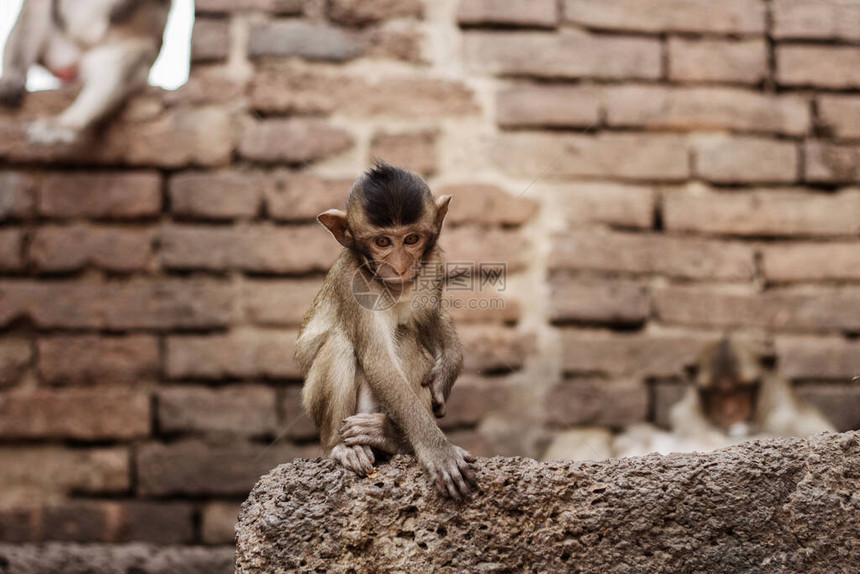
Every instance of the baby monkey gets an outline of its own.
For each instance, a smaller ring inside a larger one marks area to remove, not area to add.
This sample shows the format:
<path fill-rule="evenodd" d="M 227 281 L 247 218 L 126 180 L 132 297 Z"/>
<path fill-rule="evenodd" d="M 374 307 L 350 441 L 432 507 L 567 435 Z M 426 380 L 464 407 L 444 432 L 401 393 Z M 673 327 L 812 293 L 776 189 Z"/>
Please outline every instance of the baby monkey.
<path fill-rule="evenodd" d="M 441 492 L 459 500 L 470 493 L 476 481 L 469 463 L 476 457 L 449 442 L 433 418 L 444 416 L 450 391 L 462 369 L 462 349 L 450 316 L 441 308 L 442 262 L 437 243 L 451 196 L 433 197 L 427 184 L 417 175 L 380 162 L 353 183 L 344 212 L 333 208 L 317 217 L 344 248 L 304 318 L 297 343 L 296 360 L 304 376 L 303 405 L 320 430 L 323 452 L 361 476 L 371 471 L 376 454 L 414 453 Z"/>

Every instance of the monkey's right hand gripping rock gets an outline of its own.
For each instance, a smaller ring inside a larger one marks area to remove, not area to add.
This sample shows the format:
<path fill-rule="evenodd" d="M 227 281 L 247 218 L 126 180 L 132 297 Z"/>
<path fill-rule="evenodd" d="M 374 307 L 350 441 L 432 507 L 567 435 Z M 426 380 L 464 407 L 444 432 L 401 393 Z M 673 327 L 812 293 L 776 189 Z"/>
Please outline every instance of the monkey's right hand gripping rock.
<path fill-rule="evenodd" d="M 476 484 L 476 477 L 469 463 L 477 460 L 475 456 L 464 449 L 449 443 L 429 457 L 419 456 L 419 459 L 433 480 L 440 493 L 459 501 L 471 493 Z"/>

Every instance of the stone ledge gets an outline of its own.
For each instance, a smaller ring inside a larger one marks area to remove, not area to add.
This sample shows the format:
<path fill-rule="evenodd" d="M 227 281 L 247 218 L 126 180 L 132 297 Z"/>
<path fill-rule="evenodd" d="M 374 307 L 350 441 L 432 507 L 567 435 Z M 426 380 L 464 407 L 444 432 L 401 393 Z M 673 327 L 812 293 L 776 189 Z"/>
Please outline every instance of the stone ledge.
<path fill-rule="evenodd" d="M 394 572 L 477 571 L 532 571 L 553 572 L 583 569 L 598 572 L 716 572 L 769 571 L 824 572 L 860 561 L 857 533 L 860 529 L 860 432 L 824 433 L 808 439 L 758 440 L 708 454 L 661 455 L 586 463 L 564 462 L 540 463 L 530 459 L 493 457 L 475 463 L 481 490 L 462 506 L 440 498 L 411 458 L 399 457 L 379 467 L 377 477 L 360 479 L 328 460 L 299 460 L 279 466 L 259 481 L 242 508 L 238 527 L 237 572 L 241 574 L 305 571 L 390 571 Z"/>

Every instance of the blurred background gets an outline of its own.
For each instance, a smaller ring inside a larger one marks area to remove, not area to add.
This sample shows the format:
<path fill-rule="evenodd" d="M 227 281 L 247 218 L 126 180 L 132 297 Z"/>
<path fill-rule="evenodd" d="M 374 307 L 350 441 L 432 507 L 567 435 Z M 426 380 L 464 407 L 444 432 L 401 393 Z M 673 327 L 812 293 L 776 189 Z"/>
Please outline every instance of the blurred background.
<path fill-rule="evenodd" d="M 300 411 L 300 377 L 292 358 L 299 323 L 340 247 L 313 218 L 324 209 L 342 206 L 350 184 L 377 157 L 424 175 L 435 192 L 454 195 L 442 242 L 450 262 L 505 264 L 505 282 L 447 293 L 446 299 L 466 348 L 466 373 L 455 388 L 443 427 L 452 440 L 480 455 L 541 456 L 562 439 L 571 458 L 610 457 L 615 434 L 642 421 L 664 426 L 703 345 L 729 333 L 756 348 L 770 372 L 785 377 L 841 431 L 860 426 L 860 281 L 860 0 L 196 0 L 176 0 L 165 51 L 146 92 L 136 97 L 84 148 L 35 148 L 23 137 L 27 121 L 64 109 L 74 98 L 68 90 L 34 92 L 20 111 L 0 113 L 0 542 L 141 543 L 172 547 L 164 571 L 232 572 L 232 541 L 237 509 L 260 474 L 293 458 L 318 456 L 314 426 Z M 2 5 L 0 29 L 9 31 L 15 2 Z M 101 545 L 65 548 L 83 561 Z M 51 86 L 33 76 L 32 89 Z"/>

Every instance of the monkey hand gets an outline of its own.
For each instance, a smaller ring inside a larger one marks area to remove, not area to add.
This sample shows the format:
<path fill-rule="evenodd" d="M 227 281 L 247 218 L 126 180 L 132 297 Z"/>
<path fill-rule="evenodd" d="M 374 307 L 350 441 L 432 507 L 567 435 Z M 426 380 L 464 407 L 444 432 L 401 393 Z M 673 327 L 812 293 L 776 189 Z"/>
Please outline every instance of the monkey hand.
<path fill-rule="evenodd" d="M 0 80 L 0 104 L 6 107 L 15 108 L 19 107 L 22 103 L 26 92 L 25 79 L 16 77 L 5 77 Z"/>
<path fill-rule="evenodd" d="M 389 454 L 395 454 L 405 451 L 397 430 L 386 413 L 360 413 L 346 418 L 339 432 L 344 444 L 350 446 L 365 445 Z"/>
<path fill-rule="evenodd" d="M 360 476 L 365 476 L 372 472 L 375 458 L 371 448 L 365 445 L 348 446 L 342 443 L 335 446 L 331 452 L 330 457 L 338 461 L 346 468 L 353 471 Z"/>
<path fill-rule="evenodd" d="M 63 125 L 52 118 L 37 120 L 29 128 L 27 133 L 29 142 L 33 145 L 38 146 L 46 146 L 62 144 L 73 144 L 78 142 L 81 135 L 81 130 L 71 127 Z"/>
<path fill-rule="evenodd" d="M 422 381 L 422 386 L 430 387 L 433 413 L 437 418 L 441 418 L 445 416 L 447 409 L 447 399 L 457 374 L 451 376 L 445 368 L 441 364 L 436 363 L 425 376 Z"/>
<path fill-rule="evenodd" d="M 477 460 L 471 453 L 460 447 L 447 443 L 444 448 L 428 457 L 418 456 L 423 465 L 432 478 L 437 488 L 442 495 L 446 495 L 458 501 L 469 495 L 476 484 L 476 476 L 468 463 Z"/>

